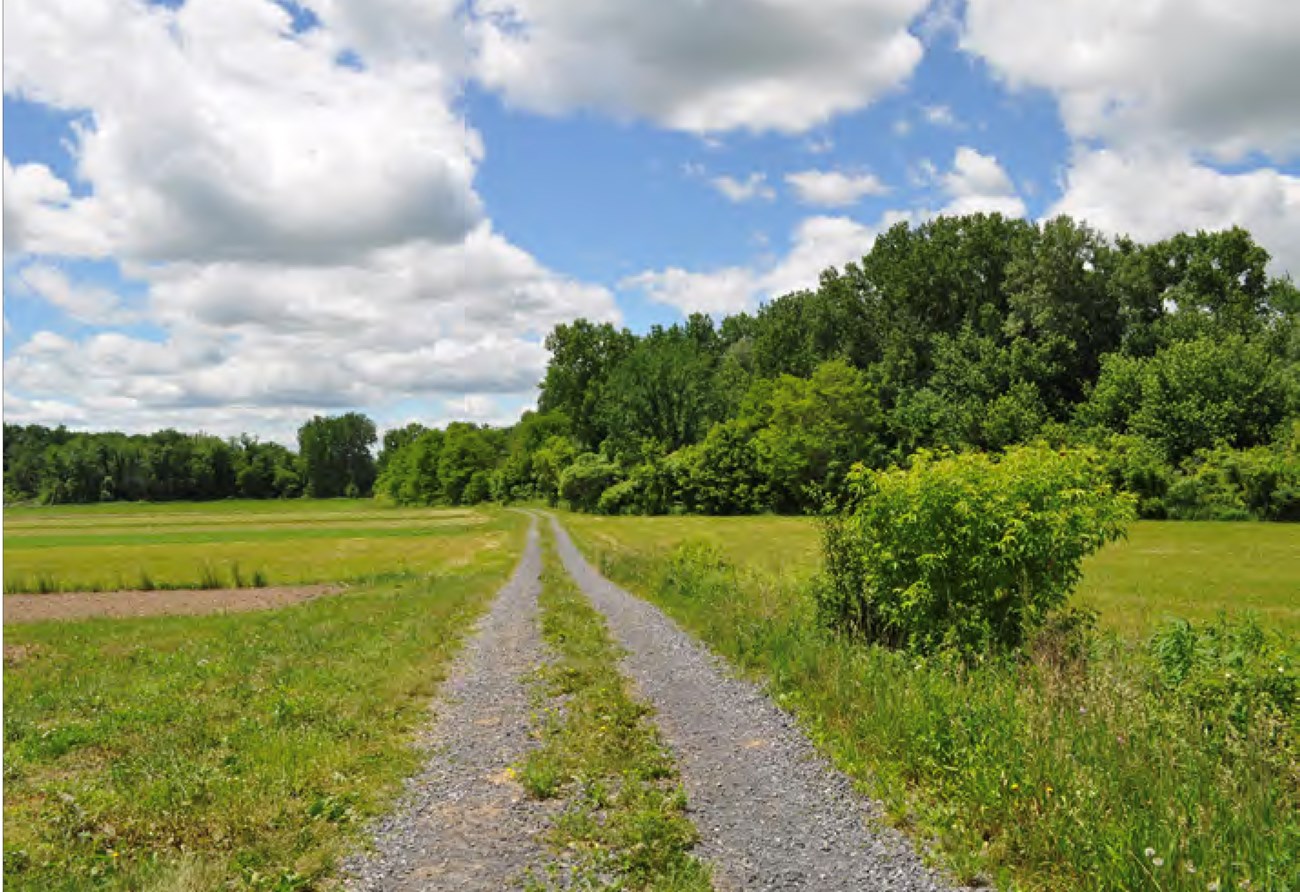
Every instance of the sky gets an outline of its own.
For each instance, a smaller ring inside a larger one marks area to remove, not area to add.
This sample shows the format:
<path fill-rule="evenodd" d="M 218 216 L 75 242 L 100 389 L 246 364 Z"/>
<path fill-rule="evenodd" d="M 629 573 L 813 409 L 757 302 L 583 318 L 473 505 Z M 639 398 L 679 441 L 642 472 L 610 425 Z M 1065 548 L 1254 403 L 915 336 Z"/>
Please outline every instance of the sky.
<path fill-rule="evenodd" d="M 167 427 L 229 436 L 244 432 L 288 443 L 307 417 L 360 409 L 385 428 L 413 421 L 509 423 L 535 404 L 549 329 L 580 316 L 641 330 L 701 311 L 718 318 L 815 283 L 821 270 L 860 258 L 888 226 L 956 212 L 993 211 L 1040 220 L 1065 212 L 1103 232 L 1154 241 L 1179 231 L 1246 226 L 1272 255 L 1273 273 L 1300 275 L 1300 3 L 1289 0 L 554 0 L 5 0 L 3 44 L 4 421 L 141 432 Z"/>

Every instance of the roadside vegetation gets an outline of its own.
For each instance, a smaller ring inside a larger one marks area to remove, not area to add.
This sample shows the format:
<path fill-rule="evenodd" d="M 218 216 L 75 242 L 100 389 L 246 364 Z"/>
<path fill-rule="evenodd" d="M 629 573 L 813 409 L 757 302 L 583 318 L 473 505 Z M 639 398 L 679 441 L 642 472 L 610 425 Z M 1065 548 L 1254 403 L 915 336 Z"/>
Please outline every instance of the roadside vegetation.
<path fill-rule="evenodd" d="M 633 696 L 617 665 L 621 655 L 601 618 L 560 565 L 549 526 L 545 523 L 543 589 L 540 598 L 542 632 L 556 659 L 538 671 L 541 742 L 517 768 L 517 777 L 529 795 L 539 799 L 560 799 L 563 804 L 548 838 L 557 860 L 530 876 L 530 888 L 610 888 L 636 890 L 710 890 L 708 870 L 689 853 L 698 835 L 686 813 L 686 802 L 672 757 L 656 730 L 651 709 Z"/>
<path fill-rule="evenodd" d="M 846 568 L 829 563 L 830 572 L 773 574 L 766 554 L 741 564 L 710 541 L 688 538 L 664 552 L 638 548 L 630 525 L 654 522 L 569 516 L 574 536 L 610 577 L 653 601 L 740 669 L 767 683 L 778 702 L 793 710 L 822 749 L 885 804 L 892 821 L 933 845 L 944 862 L 964 881 L 991 880 L 1001 889 L 1291 889 L 1300 873 L 1300 706 L 1300 644 L 1247 618 L 1196 623 L 1171 621 L 1137 639 L 1096 631 L 1086 611 L 1048 611 L 1013 641 L 959 634 L 971 627 L 919 609 L 947 576 L 937 551 L 907 552 L 907 523 L 875 551 L 856 549 L 840 594 L 873 599 L 871 584 L 857 575 L 877 562 L 921 562 L 876 599 L 902 595 L 902 616 L 947 637 L 872 635 L 826 608 L 827 589 Z M 961 528 L 942 499 L 916 499 L 912 526 L 928 521 L 947 554 L 986 562 L 984 535 L 964 547 L 943 531 Z M 1005 600 L 973 597 L 999 591 L 997 572 L 972 587 L 952 589 L 977 619 Z M 930 478 L 911 485 L 944 492 L 958 468 L 931 475 L 923 465 L 910 473 Z M 1027 556 L 1060 550 L 1044 545 L 1052 538 L 1025 531 Z M 859 493 L 864 526 L 888 502 Z M 842 518 L 827 533 L 832 552 L 845 547 Z M 1006 595 L 1035 597 L 1051 587 L 1012 587 Z"/>
<path fill-rule="evenodd" d="M 110 591 L 191 588 L 236 588 L 323 582 L 363 582 L 379 574 L 399 575 L 436 572 L 473 561 L 480 551 L 501 548 L 518 521 L 507 513 L 486 508 L 472 510 L 384 509 L 369 501 L 298 500 L 269 502 L 241 501 L 129 505 L 132 510 L 110 513 L 102 506 L 64 506 L 6 510 L 4 592 Z"/>
<path fill-rule="evenodd" d="M 525 521 L 515 516 L 496 521 L 509 547 L 476 550 L 470 560 L 436 574 L 389 580 L 285 609 L 238 615 L 49 623 L 5 627 L 5 649 L 20 656 L 5 667 L 5 887 L 19 890 L 145 889 L 170 890 L 229 888 L 277 891 L 317 888 L 331 875 L 337 855 L 357 843 L 366 820 L 383 812 L 423 759 L 411 736 L 427 719 L 427 706 L 463 633 L 514 567 Z"/>

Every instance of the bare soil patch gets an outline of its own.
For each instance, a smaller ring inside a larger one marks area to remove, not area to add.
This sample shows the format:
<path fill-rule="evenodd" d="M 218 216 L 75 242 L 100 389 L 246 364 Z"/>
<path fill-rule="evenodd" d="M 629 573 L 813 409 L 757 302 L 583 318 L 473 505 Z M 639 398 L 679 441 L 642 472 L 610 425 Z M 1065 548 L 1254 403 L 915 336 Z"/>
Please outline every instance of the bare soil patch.
<path fill-rule="evenodd" d="M 260 610 L 282 607 L 342 591 L 339 585 L 320 584 L 233 589 L 129 591 L 41 594 L 12 594 L 3 596 L 3 620 L 5 624 L 54 620 L 71 620 L 101 617 L 126 618 L 162 615 L 193 615 Z"/>

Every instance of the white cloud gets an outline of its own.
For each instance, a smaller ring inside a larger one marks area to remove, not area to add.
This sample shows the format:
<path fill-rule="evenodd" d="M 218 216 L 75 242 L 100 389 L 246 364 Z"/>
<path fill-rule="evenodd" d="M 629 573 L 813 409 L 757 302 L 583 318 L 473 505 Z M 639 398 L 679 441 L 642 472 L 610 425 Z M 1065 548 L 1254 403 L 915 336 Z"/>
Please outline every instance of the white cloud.
<path fill-rule="evenodd" d="M 942 178 L 941 185 L 951 200 L 943 210 L 944 214 L 957 215 L 981 212 L 995 212 L 1014 217 L 1025 215 L 1026 208 L 1005 170 L 992 155 L 984 155 L 969 147 L 963 146 L 957 149 L 952 170 Z"/>
<path fill-rule="evenodd" d="M 954 128 L 960 127 L 960 123 L 949 106 L 941 104 L 923 106 L 922 113 L 927 123 L 937 127 Z"/>
<path fill-rule="evenodd" d="M 89 202 L 116 252 L 151 260 L 204 260 L 214 258 L 330 263 L 409 238 L 455 243 L 476 224 L 482 212 L 471 182 L 481 149 L 478 139 L 450 109 L 448 76 L 436 63 L 420 60 L 363 71 L 337 62 L 344 45 L 326 28 L 292 36 L 287 11 L 263 0 L 190 0 L 177 11 L 147 6 L 127 0 L 17 0 L 6 5 L 4 89 L 62 109 L 90 111 L 90 122 L 76 130 L 77 173 L 94 187 Z"/>
<path fill-rule="evenodd" d="M 125 306 L 118 295 L 108 289 L 71 282 L 62 270 L 44 263 L 36 263 L 22 268 L 16 275 L 16 281 L 21 292 L 29 293 L 43 299 L 78 321 L 95 325 L 121 325 L 139 321 L 142 314 Z"/>
<path fill-rule="evenodd" d="M 86 200 L 74 198 L 68 184 L 58 177 L 45 165 L 32 163 L 11 166 L 6 158 L 3 162 L 3 210 L 4 250 L 6 255 L 16 255 L 26 251 L 38 253 L 67 253 L 88 256 L 102 256 L 108 251 L 108 244 L 103 232 L 102 221 L 96 219 L 94 208 Z"/>
<path fill-rule="evenodd" d="M 771 200 L 775 198 L 775 190 L 767 183 L 765 174 L 754 172 L 743 180 L 727 175 L 718 176 L 711 179 L 710 184 L 731 202 L 738 203 L 753 200 Z"/>
<path fill-rule="evenodd" d="M 621 287 L 640 291 L 653 301 L 677 308 L 684 316 L 694 312 L 704 312 L 719 316 L 752 309 L 761 300 L 774 298 L 792 291 L 815 288 L 825 268 L 858 260 L 870 250 L 876 231 L 848 218 L 820 216 L 804 219 L 796 229 L 790 250 L 784 257 L 772 260 L 755 268 L 731 267 L 705 272 L 694 272 L 676 268 L 644 272 L 620 282 Z"/>
<path fill-rule="evenodd" d="M 834 207 L 853 205 L 867 195 L 884 195 L 889 189 L 875 176 L 869 173 L 855 174 L 837 171 L 807 170 L 790 174 L 785 177 L 787 183 L 795 190 L 799 200 L 806 204 Z"/>
<path fill-rule="evenodd" d="M 1067 128 L 1075 137 L 1099 137 L 1126 144 L 1157 144 L 1210 153 L 1230 161 L 1258 151 L 1280 160 L 1300 154 L 1300 89 L 1300 4 L 1286 0 L 1086 0 L 968 0 L 962 47 L 985 58 L 1012 86 L 1045 87 L 1058 97 Z"/>
<path fill-rule="evenodd" d="M 814 4 L 789 0 L 663 0 L 653 3 L 636 0 L 482 0 L 477 5 L 477 78 L 519 106 L 556 115 L 579 107 L 650 119 L 668 127 L 702 134 L 739 129 L 802 132 L 839 114 L 864 107 L 908 77 L 922 56 L 922 46 L 907 27 L 927 6 L 926 0 L 826 0 Z"/>
<path fill-rule="evenodd" d="M 540 339 L 553 324 L 579 316 L 617 321 L 619 313 L 608 291 L 553 272 L 493 231 L 471 183 L 483 149 L 454 106 L 466 55 L 449 47 L 459 1 L 383 0 L 388 20 L 356 0 L 312 0 L 321 25 L 295 34 L 284 8 L 263 0 L 190 0 L 177 11 L 128 0 L 17 1 L 6 5 L 5 89 L 41 103 L 86 113 L 71 144 L 83 198 L 41 165 L 4 166 L 6 251 L 15 253 L 22 285 L 83 320 L 108 324 L 137 318 L 101 286 L 71 283 L 51 261 L 30 262 L 24 252 L 109 256 L 147 293 L 145 320 L 162 330 L 161 342 L 104 331 L 78 339 L 40 331 L 5 356 L 6 402 L 17 418 L 139 430 L 171 425 L 232 434 L 242 429 L 292 439 L 292 429 L 314 411 L 361 407 L 379 416 L 419 403 L 440 414 L 446 399 L 479 394 L 461 408 L 483 410 L 488 399 L 516 409 L 533 398 L 547 358 Z"/>
<path fill-rule="evenodd" d="M 1127 154 L 1112 150 L 1080 150 L 1067 174 L 1064 193 L 1049 214 L 1067 214 L 1113 234 L 1127 234 L 1143 242 L 1161 239 L 1183 231 L 1225 229 L 1237 224 L 1251 231 L 1259 243 L 1274 255 L 1273 272 L 1300 275 L 1300 178 L 1268 169 L 1229 175 L 1189 160 L 1185 156 L 1151 152 Z"/>

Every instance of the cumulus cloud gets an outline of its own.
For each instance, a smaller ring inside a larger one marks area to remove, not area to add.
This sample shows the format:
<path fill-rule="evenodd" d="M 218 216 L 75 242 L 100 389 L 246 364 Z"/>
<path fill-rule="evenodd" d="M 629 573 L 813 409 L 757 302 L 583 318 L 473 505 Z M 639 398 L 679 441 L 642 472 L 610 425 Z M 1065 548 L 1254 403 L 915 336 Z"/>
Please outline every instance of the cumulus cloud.
<path fill-rule="evenodd" d="M 816 287 L 821 273 L 827 268 L 858 260 L 870 249 L 875 237 L 874 230 L 846 217 L 819 216 L 804 219 L 794 231 L 790 252 L 756 267 L 729 267 L 711 271 L 695 272 L 674 267 L 641 273 L 620 283 L 622 287 L 639 291 L 652 301 L 674 307 L 684 316 L 694 312 L 705 312 L 718 316 L 753 309 L 759 301 L 777 297 L 788 292 Z"/>
<path fill-rule="evenodd" d="M 110 246 L 103 232 L 102 221 L 97 219 L 94 207 L 86 200 L 74 198 L 68 184 L 57 176 L 46 165 L 31 163 L 12 166 L 6 158 L 3 162 L 3 209 L 4 251 L 7 256 L 27 252 L 103 256 Z"/>
<path fill-rule="evenodd" d="M 889 190 L 874 174 L 864 173 L 856 174 L 832 170 L 826 171 L 813 169 L 789 174 L 784 179 L 794 189 L 799 200 L 806 204 L 830 207 L 840 207 L 855 204 L 867 195 L 883 195 Z"/>
<path fill-rule="evenodd" d="M 126 0 L 17 1 L 6 9 L 4 89 L 45 105 L 86 113 L 70 140 L 81 196 L 42 165 L 4 165 L 6 253 L 16 255 L 12 282 L 87 323 L 117 324 L 142 318 L 97 284 L 71 281 L 55 263 L 28 254 L 110 256 L 146 294 L 143 319 L 162 331 L 158 340 L 105 331 L 75 338 L 40 330 L 5 356 L 6 408 L 16 420 L 81 423 L 135 430 L 172 425 L 229 433 L 250 429 L 284 438 L 303 417 L 318 411 L 364 406 L 382 419 L 397 404 L 438 405 L 467 393 L 480 395 L 462 407 L 487 417 L 489 404 L 515 411 L 533 398 L 546 360 L 540 337 L 554 324 L 577 316 L 618 321 L 610 292 L 555 273 L 492 230 L 472 185 L 482 146 L 455 107 L 466 56 L 454 19 L 464 4 L 450 1 L 383 0 L 388 19 L 355 0 L 312 0 L 308 28 L 297 27 L 282 6 L 263 0 L 190 0 L 177 10 Z"/>
<path fill-rule="evenodd" d="M 711 179 L 710 183 L 715 189 L 733 203 L 738 203 L 754 200 L 771 200 L 775 198 L 775 190 L 767 183 L 765 174 L 754 172 L 743 180 L 727 175 L 718 176 Z"/>
<path fill-rule="evenodd" d="M 961 43 L 966 50 L 981 56 L 1013 87 L 1030 86 L 1048 89 L 1058 97 L 1066 126 L 1075 137 L 1099 137 L 1122 143 L 1161 144 L 1235 160 L 1257 151 L 1279 160 L 1300 154 L 1300 89 L 1300 4 L 1276 0 L 1148 0 L 1138 3 L 1127 0 L 969 0 Z"/>
<path fill-rule="evenodd" d="M 1079 151 L 1068 173 L 1063 194 L 1049 213 L 1068 214 L 1113 234 L 1127 234 L 1144 241 L 1162 239 L 1181 231 L 1225 229 L 1237 224 L 1251 231 L 1257 240 L 1274 255 L 1273 272 L 1300 275 L 1300 178 L 1268 169 L 1233 174 L 1223 173 L 1179 155 L 1154 152 L 1130 153 L 1104 149 Z"/>
<path fill-rule="evenodd" d="M 127 307 L 117 294 L 105 288 L 72 282 L 62 270 L 44 262 L 23 267 L 15 276 L 19 293 L 32 295 L 43 299 L 77 321 L 94 325 L 123 325 L 139 321 L 142 317 L 138 311 Z"/>
<path fill-rule="evenodd" d="M 1007 173 L 994 156 L 982 154 L 970 147 L 962 146 L 957 149 L 952 170 L 941 178 L 941 186 L 951 200 L 942 213 L 957 215 L 980 212 L 999 213 L 1009 216 L 1024 216 L 1026 208 Z"/>
<path fill-rule="evenodd" d="M 803 132 L 841 113 L 860 109 L 907 78 L 923 55 L 920 42 L 907 27 L 927 6 L 926 0 L 829 0 L 812 4 L 787 0 L 667 0 L 651 3 L 638 0 L 483 0 L 476 5 L 476 77 L 514 104 L 553 115 L 584 107 L 620 116 L 646 118 L 670 128 L 703 134 L 739 129 Z"/>
<path fill-rule="evenodd" d="M 436 63 L 418 60 L 377 70 L 344 65 L 338 59 L 345 46 L 326 28 L 293 35 L 287 11 L 263 0 L 191 0 L 175 11 L 128 0 L 17 0 L 6 6 L 4 89 L 61 109 L 90 112 L 90 123 L 76 130 L 78 174 L 94 187 L 87 199 L 115 252 L 150 260 L 204 260 L 214 258 L 328 263 L 409 238 L 456 243 L 479 221 L 482 212 L 471 182 L 481 150 L 478 137 L 450 110 L 448 76 Z"/>

